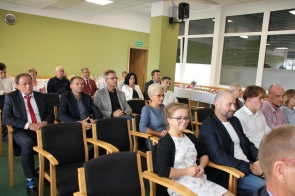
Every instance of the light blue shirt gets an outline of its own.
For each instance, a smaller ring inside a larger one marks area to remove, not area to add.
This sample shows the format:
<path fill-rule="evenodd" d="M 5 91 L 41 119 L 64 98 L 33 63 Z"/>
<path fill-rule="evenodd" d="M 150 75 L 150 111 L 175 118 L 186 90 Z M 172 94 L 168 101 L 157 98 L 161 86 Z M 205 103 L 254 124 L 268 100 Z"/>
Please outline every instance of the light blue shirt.
<path fill-rule="evenodd" d="M 155 131 L 161 132 L 162 130 L 166 130 L 165 116 L 164 109 L 165 106 L 162 104 L 161 103 L 160 108 L 155 108 L 148 105 L 143 107 L 141 113 L 141 117 L 139 125 L 140 132 L 142 132 L 146 133 L 147 129 L 149 128 Z M 147 147 L 150 149 L 152 145 L 150 140 L 148 139 L 147 138 L 146 143 Z"/>
<path fill-rule="evenodd" d="M 282 106 L 281 109 L 285 117 L 286 123 L 295 125 L 295 113 L 294 109 L 292 110 L 286 106 Z"/>

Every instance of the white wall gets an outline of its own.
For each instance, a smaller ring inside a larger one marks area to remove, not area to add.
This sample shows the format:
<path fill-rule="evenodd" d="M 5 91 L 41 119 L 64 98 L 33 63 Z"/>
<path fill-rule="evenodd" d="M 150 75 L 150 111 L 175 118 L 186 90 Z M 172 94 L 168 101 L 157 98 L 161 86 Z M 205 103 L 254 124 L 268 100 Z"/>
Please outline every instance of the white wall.
<path fill-rule="evenodd" d="M 57 7 L 53 6 L 49 6 L 45 8 L 41 9 L 37 9 L 16 5 L 8 3 L 0 2 L 0 9 L 9 10 L 24 13 L 48 17 L 61 19 L 92 24 L 105 26 L 123 29 L 141 32 L 148 33 L 150 32 L 150 14 L 147 14 L 135 11 L 129 10 L 125 10 L 114 12 L 107 14 L 107 13 L 102 15 L 88 12 L 80 11 L 69 9 L 64 9 Z"/>

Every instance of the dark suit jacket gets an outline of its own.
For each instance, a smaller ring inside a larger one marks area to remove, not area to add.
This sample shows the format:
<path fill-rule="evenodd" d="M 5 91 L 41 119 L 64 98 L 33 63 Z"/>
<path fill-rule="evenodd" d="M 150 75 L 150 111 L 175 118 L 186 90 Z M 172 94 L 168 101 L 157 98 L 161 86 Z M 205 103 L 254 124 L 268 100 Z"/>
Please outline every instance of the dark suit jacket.
<path fill-rule="evenodd" d="M 253 196 L 270 196 L 266 189 L 266 186 L 263 186 L 257 190 L 254 194 Z"/>
<path fill-rule="evenodd" d="M 199 139 L 202 145 L 208 153 L 210 160 L 217 164 L 228 166 L 235 168 L 239 170 L 247 175 L 250 171 L 250 163 L 246 162 L 242 160 L 239 160 L 234 157 L 234 144 L 229 134 L 226 129 L 222 123 L 215 114 L 212 114 L 203 122 L 200 131 L 200 135 Z M 231 124 L 235 130 L 240 140 L 240 144 L 243 151 L 246 156 L 250 162 L 255 162 L 258 155 L 258 149 L 249 140 L 243 132 L 243 130 L 239 120 L 234 116 L 228 120 Z M 208 179 L 226 188 L 227 188 L 228 184 L 228 174 L 219 170 L 214 169 L 206 166 L 206 172 Z"/>
<path fill-rule="evenodd" d="M 148 95 L 148 89 L 150 85 L 154 83 L 154 81 L 152 80 L 149 81 L 145 83 L 144 95 L 144 99 L 146 100 L 150 100 L 150 97 Z"/>
<path fill-rule="evenodd" d="M 74 95 L 71 91 L 61 95 L 61 97 L 59 106 L 57 119 L 60 121 L 65 122 L 76 122 L 83 119 L 80 119 L 80 115 L 77 103 Z M 102 113 L 101 112 L 98 107 L 94 104 L 92 98 L 87 94 L 82 93 L 82 95 L 81 99 L 83 104 L 85 108 L 86 115 L 89 116 L 92 114 L 94 115 L 95 119 L 102 119 L 103 117 Z"/>
<path fill-rule="evenodd" d="M 90 95 L 94 95 L 97 89 L 97 87 L 95 81 L 91 79 L 87 80 L 89 81 L 90 88 L 91 86 L 91 90 L 89 93 L 86 87 L 86 83 L 84 79 L 83 78 L 84 84 L 84 89 L 83 93 Z"/>
<path fill-rule="evenodd" d="M 25 124 L 28 122 L 26 110 L 24 100 L 20 91 L 16 90 L 9 93 L 5 96 L 3 112 L 3 124 L 7 125 L 11 125 L 14 129 L 15 130 L 20 129 L 24 129 Z M 53 123 L 54 118 L 53 109 L 49 106 L 46 98 L 44 94 L 34 91 L 33 90 L 33 95 L 36 101 L 36 102 L 41 120 L 42 121 L 46 121 L 50 124 Z"/>

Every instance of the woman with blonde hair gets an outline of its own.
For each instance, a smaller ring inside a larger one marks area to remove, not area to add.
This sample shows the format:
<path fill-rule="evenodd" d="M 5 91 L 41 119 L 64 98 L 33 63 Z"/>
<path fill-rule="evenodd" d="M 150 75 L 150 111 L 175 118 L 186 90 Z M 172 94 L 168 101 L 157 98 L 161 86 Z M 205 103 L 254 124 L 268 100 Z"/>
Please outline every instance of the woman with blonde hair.
<path fill-rule="evenodd" d="M 140 121 L 139 126 L 140 131 L 146 133 L 156 136 L 160 138 L 164 136 L 165 136 L 166 132 L 167 134 L 166 127 L 164 109 L 165 106 L 163 105 L 164 95 L 164 87 L 157 83 L 154 83 L 149 86 L 148 90 L 148 94 L 151 100 L 150 104 L 143 107 L 141 113 L 141 117 Z M 152 144 L 150 140 L 148 138 L 146 142 L 147 148 L 151 149 Z"/>
<path fill-rule="evenodd" d="M 156 169 L 159 176 L 169 178 L 191 189 L 200 196 L 232 196 L 233 194 L 219 185 L 207 180 L 207 177 L 204 173 L 204 169 L 207 165 L 209 161 L 209 158 L 206 152 L 193 134 L 182 132 L 186 128 L 190 120 L 189 113 L 189 109 L 187 105 L 180 103 L 171 103 L 165 107 L 165 118 L 166 120 L 168 133 L 164 137 L 159 140 L 156 153 Z M 175 196 L 179 194 L 168 188 L 168 194 Z M 199 164 L 197 164 L 197 159 L 199 159 Z"/>
<path fill-rule="evenodd" d="M 42 93 L 46 93 L 45 84 L 45 83 L 41 81 L 37 81 L 37 72 L 35 68 L 31 68 L 33 69 L 29 69 L 27 72 L 27 74 L 31 76 L 32 80 L 33 88 L 34 91 L 37 91 Z"/>
<path fill-rule="evenodd" d="M 291 124 L 295 125 L 295 109 L 294 111 L 295 103 L 295 91 L 294 89 L 290 89 L 286 91 L 284 95 L 284 99 L 282 108 L 281 108 L 284 114 L 286 122 L 289 124 Z"/>

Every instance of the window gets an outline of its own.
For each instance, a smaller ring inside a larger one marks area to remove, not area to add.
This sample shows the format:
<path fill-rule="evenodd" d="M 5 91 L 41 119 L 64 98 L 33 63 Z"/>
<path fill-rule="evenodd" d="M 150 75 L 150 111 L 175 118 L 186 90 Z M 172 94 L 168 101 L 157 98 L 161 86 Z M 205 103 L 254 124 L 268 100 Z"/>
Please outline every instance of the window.
<path fill-rule="evenodd" d="M 245 37 L 236 36 L 232 37 L 224 37 L 224 45 L 222 63 L 220 80 L 220 84 L 225 85 L 229 85 L 233 83 L 239 83 L 243 86 L 246 86 L 255 84 L 258 61 L 260 42 L 260 36 L 249 36 Z"/>
<path fill-rule="evenodd" d="M 207 38 L 190 38 L 188 39 L 187 58 L 187 63 L 206 64 L 211 64 L 212 48 L 213 42 L 213 38 L 211 37 Z"/>
<path fill-rule="evenodd" d="M 285 35 L 269 35 L 268 37 L 266 49 L 264 68 L 262 82 L 262 87 L 266 89 L 272 84 L 277 83 L 282 85 L 286 90 L 292 88 L 294 89 L 295 77 L 294 79 L 295 69 L 295 34 L 289 34 Z"/>
<path fill-rule="evenodd" d="M 215 21 L 212 17 L 211 19 L 193 20 L 189 22 L 189 30 L 188 34 L 191 35 L 208 34 L 213 34 L 214 32 L 214 21 Z"/>
<path fill-rule="evenodd" d="M 231 33 L 250 32 L 261 32 L 262 28 L 263 17 L 263 13 L 259 13 L 257 14 L 253 14 L 234 16 L 230 16 L 226 17 L 225 33 Z"/>
<path fill-rule="evenodd" d="M 275 11 L 271 12 L 270 17 L 269 27 L 269 31 L 287 30 L 294 30 L 295 28 L 295 8 L 293 9 L 287 10 Z"/>

